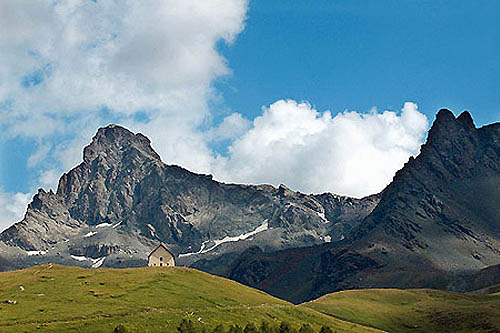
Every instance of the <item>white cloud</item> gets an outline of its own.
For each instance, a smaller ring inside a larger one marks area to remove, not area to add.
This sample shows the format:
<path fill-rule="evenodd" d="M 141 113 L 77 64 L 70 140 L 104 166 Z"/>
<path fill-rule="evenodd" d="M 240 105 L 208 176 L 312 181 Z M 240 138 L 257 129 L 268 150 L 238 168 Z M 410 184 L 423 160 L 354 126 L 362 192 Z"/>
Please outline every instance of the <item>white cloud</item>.
<path fill-rule="evenodd" d="M 192 0 L 180 1 L 172 0 L 118 1 L 106 0 L 94 1 L 19 0 L 0 2 L 0 20 L 2 27 L 0 34 L 0 124 L 4 138 L 24 137 L 36 139 L 41 148 L 30 159 L 29 163 L 32 167 L 55 152 L 49 148 L 63 137 L 66 145 L 73 147 L 72 139 L 83 145 L 83 132 L 95 131 L 98 126 L 114 122 L 123 122 L 134 128 L 141 128 L 145 134 L 155 138 L 158 149 L 167 161 L 178 161 L 188 163 L 187 167 L 198 169 L 197 164 L 190 159 L 183 159 L 185 150 L 206 145 L 197 128 L 210 116 L 207 103 L 213 96 L 211 84 L 215 78 L 230 73 L 225 60 L 216 49 L 216 43 L 222 40 L 230 44 L 243 28 L 247 5 L 247 0 Z M 139 112 L 146 113 L 151 122 L 142 125 L 133 119 Z M 67 123 L 78 124 L 78 132 L 68 129 Z M 209 155 L 209 150 L 202 147 L 195 152 Z M 180 144 L 187 137 L 191 142 Z"/>
<path fill-rule="evenodd" d="M 251 124 L 249 120 L 245 118 L 239 113 L 232 113 L 223 119 L 223 120 L 218 126 L 211 129 L 207 134 L 207 139 L 209 140 L 218 141 L 237 138 L 246 132 L 250 128 Z"/>
<path fill-rule="evenodd" d="M 32 139 L 38 148 L 27 160 L 28 167 L 38 168 L 39 185 L 55 187 L 58 175 L 74 166 L 81 159 L 83 146 L 88 143 L 98 127 L 114 122 L 145 134 L 166 163 L 181 165 L 195 172 L 211 172 L 219 180 L 249 183 L 285 183 L 294 189 L 309 192 L 329 191 L 358 196 L 380 191 L 409 157 L 417 153 L 427 127 L 427 120 L 413 103 L 406 103 L 401 113 L 389 112 L 363 114 L 356 112 L 344 112 L 333 117 L 330 112 L 317 112 L 309 104 L 290 101 L 279 101 L 264 109 L 263 114 L 250 122 L 238 113 L 231 113 L 216 127 L 201 131 L 213 118 L 207 105 L 217 95 L 212 86 L 213 80 L 231 71 L 216 46 L 221 40 L 231 44 L 243 28 L 247 7 L 247 0 L 163 0 L 84 1 L 80 0 L 18 0 L 0 2 L 0 78 L 0 143 L 15 138 Z M 24 212 L 29 194 L 0 193 L 0 225 L 18 220 Z M 228 155 L 215 157 L 208 144 L 227 140 L 231 143 Z"/>
<path fill-rule="evenodd" d="M 56 169 L 50 169 L 48 170 L 44 170 L 40 173 L 40 177 L 39 177 L 41 185 L 44 189 L 49 190 L 47 189 L 52 189 L 54 192 L 57 191 L 57 187 L 60 176 L 61 177 L 62 173 Z"/>
<path fill-rule="evenodd" d="M 14 223 L 20 221 L 23 217 L 26 211 L 28 203 L 31 201 L 33 194 L 29 193 L 5 193 L 0 190 L 0 232 L 7 228 Z"/>
<path fill-rule="evenodd" d="M 27 165 L 39 176 L 38 184 L 28 184 L 32 187 L 54 186 L 56 175 L 71 168 L 81 160 L 82 150 L 99 127 L 112 123 L 121 123 L 150 137 L 165 162 L 180 164 L 194 171 L 208 172 L 213 154 L 207 147 L 206 137 L 199 129 L 211 116 L 207 105 L 216 95 L 212 87 L 213 79 L 231 73 L 225 59 L 216 48 L 218 42 L 232 43 L 243 28 L 247 9 L 247 0 L 146 0 L 142 1 L 130 0 L 117 1 L 111 0 L 18 0 L 14 1 L 0 1 L 0 100 L 0 142 L 20 139 L 31 139 L 38 149 L 27 159 Z M 4 193 L 1 197 L 13 196 L 12 202 L 19 202 L 13 194 Z M 149 121 L 141 122 L 136 118 L 144 114 Z"/>
<path fill-rule="evenodd" d="M 239 139 L 235 140 L 229 150 L 231 154 L 227 157 L 219 156 L 216 163 L 215 174 L 217 178 L 225 181 L 275 184 L 284 183 L 296 190 L 307 192 L 324 192 L 328 191 L 358 197 L 379 192 L 389 183 L 397 170 L 401 168 L 411 155 L 417 155 L 428 126 L 427 118 L 419 112 L 415 103 L 405 103 L 401 113 L 386 111 L 379 113 L 374 110 L 370 113 L 364 114 L 346 111 L 333 117 L 329 111 L 321 113 L 314 109 L 307 103 L 280 100 L 265 109 L 263 115 L 254 119 L 252 128 Z"/>

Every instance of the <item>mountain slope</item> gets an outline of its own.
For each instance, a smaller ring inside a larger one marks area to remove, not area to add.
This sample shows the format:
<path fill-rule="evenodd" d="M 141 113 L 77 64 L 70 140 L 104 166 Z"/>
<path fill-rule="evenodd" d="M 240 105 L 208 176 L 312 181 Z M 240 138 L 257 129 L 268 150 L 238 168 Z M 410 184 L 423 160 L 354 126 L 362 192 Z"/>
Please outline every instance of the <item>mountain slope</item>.
<path fill-rule="evenodd" d="M 61 177 L 56 194 L 40 189 L 31 202 L 23 220 L 0 234 L 0 247 L 7 257 L 21 266 L 50 262 L 91 266 L 102 264 L 106 266 L 125 267 L 144 265 L 149 251 L 160 242 L 166 243 L 173 252 L 179 254 L 178 263 L 184 264 L 226 253 L 238 253 L 251 245 L 257 245 L 269 250 L 339 241 L 379 203 L 377 195 L 359 200 L 330 194 L 308 195 L 292 191 L 285 186 L 224 184 L 214 181 L 211 176 L 195 174 L 177 166 L 165 165 L 151 147 L 149 140 L 141 134 L 135 134 L 119 126 L 112 125 L 100 129 L 84 151 L 82 163 Z"/>
<path fill-rule="evenodd" d="M 415 290 L 380 289 L 362 290 L 344 291 L 326 295 L 316 300 L 301 305 L 335 317 L 344 319 L 391 332 L 500 332 L 500 323 L 497 319 L 500 315 L 500 295 L 479 296 L 425 289 Z"/>
<path fill-rule="evenodd" d="M 250 322 L 257 324 L 264 320 L 272 324 L 287 321 L 297 328 L 304 323 L 310 323 L 317 331 L 320 326 L 327 325 L 336 330 L 346 332 L 369 332 L 374 330 L 327 316 L 310 309 L 298 307 L 232 281 L 187 268 L 175 267 L 165 268 L 113 269 L 100 269 L 94 270 L 48 264 L 19 271 L 0 273 L 0 332 L 36 331 L 65 331 L 110 332 L 120 323 L 133 332 L 175 332 L 182 318 L 189 318 L 197 324 L 202 323 L 211 331 L 218 323 L 244 325 Z"/>
<path fill-rule="evenodd" d="M 13 265 L 5 259 L 1 257 L 0 258 L 0 272 L 6 271 L 13 268 Z"/>
<path fill-rule="evenodd" d="M 471 290 L 472 285 L 465 282 L 471 280 L 476 271 L 500 263 L 500 137 L 500 124 L 495 124 L 476 129 L 468 112 L 464 112 L 456 119 L 449 110 L 440 110 L 418 157 L 412 158 L 395 176 L 392 183 L 381 193 L 378 205 L 342 242 L 309 248 L 262 253 L 256 251 L 243 253 L 223 275 L 232 277 L 237 280 L 275 295 L 297 302 L 311 299 L 319 295 L 343 289 L 384 287 L 413 288 L 428 287 L 455 290 Z M 293 262 L 286 270 L 281 269 L 285 262 Z M 282 274 L 289 276 L 285 282 L 278 278 Z M 352 259 L 343 261 L 341 257 L 347 255 Z M 287 288 L 295 291 L 289 298 Z M 254 274 L 259 267 L 265 268 Z"/>
<path fill-rule="evenodd" d="M 438 114 L 427 140 L 418 157 L 410 160 L 404 168 L 397 173 L 392 183 L 383 191 L 380 203 L 374 211 L 367 217 L 353 237 L 355 247 L 372 253 L 380 257 L 377 250 L 382 246 L 403 247 L 395 251 L 388 250 L 388 256 L 394 255 L 400 257 L 404 251 L 408 257 L 423 257 L 435 267 L 447 271 L 467 271 L 500 263 L 500 204 L 500 137 L 500 124 L 493 124 L 476 130 L 469 113 L 464 112 L 456 119 L 450 111 L 442 110 Z M 374 242 L 373 250 L 369 250 L 369 242 Z"/>

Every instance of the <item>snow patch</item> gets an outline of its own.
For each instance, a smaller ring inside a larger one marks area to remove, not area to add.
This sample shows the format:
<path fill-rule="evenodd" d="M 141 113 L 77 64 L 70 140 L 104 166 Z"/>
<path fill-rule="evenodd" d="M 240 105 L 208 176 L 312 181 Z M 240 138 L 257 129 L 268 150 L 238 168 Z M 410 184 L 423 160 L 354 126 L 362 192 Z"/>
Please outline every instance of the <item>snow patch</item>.
<path fill-rule="evenodd" d="M 106 257 L 96 258 L 91 258 L 83 256 L 79 256 L 71 255 L 71 258 L 74 260 L 82 262 L 85 261 L 91 261 L 92 263 L 92 268 L 98 268 L 102 266 Z"/>
<path fill-rule="evenodd" d="M 106 258 L 107 257 L 100 257 L 102 258 L 92 259 L 91 260 L 93 263 L 91 267 L 93 268 L 97 268 L 101 267 L 104 262 Z"/>
<path fill-rule="evenodd" d="M 71 257 L 73 260 L 80 261 L 86 261 L 90 259 L 84 256 L 77 256 L 71 255 Z"/>
<path fill-rule="evenodd" d="M 269 229 L 269 225 L 267 219 L 263 223 L 254 230 L 250 232 L 236 236 L 227 236 L 222 239 L 218 240 L 213 240 L 214 244 L 211 248 L 205 249 L 206 244 L 210 242 L 210 240 L 203 242 L 201 247 L 198 252 L 190 253 L 179 254 L 179 257 L 184 257 L 193 255 L 198 254 L 202 254 L 211 251 L 220 245 L 224 243 L 231 242 L 235 242 L 247 239 L 261 232 Z"/>
<path fill-rule="evenodd" d="M 93 236 L 94 235 L 98 233 L 96 232 L 90 232 L 85 235 L 83 236 L 86 238 Z"/>
<path fill-rule="evenodd" d="M 111 227 L 114 228 L 115 228 L 122 224 L 122 222 L 120 222 L 116 223 L 116 224 Z"/>
<path fill-rule="evenodd" d="M 333 240 L 332 239 L 330 235 L 326 235 L 324 238 L 324 241 L 328 243 L 329 243 Z"/>
<path fill-rule="evenodd" d="M 108 223 L 102 223 L 95 226 L 96 228 L 109 227 L 113 225 L 109 223 Z"/>
<path fill-rule="evenodd" d="M 31 256 L 46 255 L 47 253 L 47 251 L 27 251 L 25 252 L 29 255 L 27 256 Z"/>
<path fill-rule="evenodd" d="M 150 224 L 147 224 L 147 226 L 149 229 L 150 233 L 152 237 L 155 237 L 155 233 L 156 231 L 154 227 Z"/>
<path fill-rule="evenodd" d="M 330 221 L 326 219 L 325 214 L 324 212 L 316 212 L 318 216 L 322 219 L 324 223 L 329 223 Z"/>

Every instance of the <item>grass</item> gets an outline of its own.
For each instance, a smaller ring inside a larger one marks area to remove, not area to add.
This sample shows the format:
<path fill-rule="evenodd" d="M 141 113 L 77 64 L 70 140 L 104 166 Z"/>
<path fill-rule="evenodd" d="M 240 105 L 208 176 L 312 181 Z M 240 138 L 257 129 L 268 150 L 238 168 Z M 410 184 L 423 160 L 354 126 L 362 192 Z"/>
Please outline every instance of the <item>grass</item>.
<path fill-rule="evenodd" d="M 366 332 L 375 330 L 329 316 L 307 307 L 297 306 L 264 293 L 229 280 L 188 268 L 176 267 L 121 269 L 88 269 L 51 264 L 18 271 L 0 273 L 0 332 L 64 331 L 101 332 L 111 332 L 119 324 L 123 324 L 130 332 L 174 332 L 183 318 L 188 318 L 197 323 L 202 323 L 210 329 L 221 323 L 227 325 L 236 323 L 242 326 L 250 322 L 258 324 L 264 320 L 274 324 L 285 320 L 297 328 L 303 323 L 310 323 L 317 331 L 320 326 L 326 325 L 339 332 Z M 7 304 L 14 300 L 17 304 Z"/>
<path fill-rule="evenodd" d="M 465 294 L 424 289 L 414 290 L 375 289 L 373 290 L 356 290 L 339 292 L 323 296 L 316 300 L 300 305 L 340 319 L 346 320 L 392 332 L 500 332 L 500 294 L 486 295 Z"/>

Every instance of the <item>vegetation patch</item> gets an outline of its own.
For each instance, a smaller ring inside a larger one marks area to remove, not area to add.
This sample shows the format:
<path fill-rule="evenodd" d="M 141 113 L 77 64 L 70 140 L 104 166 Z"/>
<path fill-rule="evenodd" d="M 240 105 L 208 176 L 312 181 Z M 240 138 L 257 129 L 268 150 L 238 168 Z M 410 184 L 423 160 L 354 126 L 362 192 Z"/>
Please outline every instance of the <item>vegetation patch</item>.
<path fill-rule="evenodd" d="M 328 316 L 309 308 L 297 306 L 241 284 L 192 269 L 180 267 L 139 268 L 131 269 L 88 269 L 50 264 L 17 271 L 0 273 L 0 332 L 39 331 L 127 332 L 177 332 L 182 320 L 191 321 L 195 328 L 211 333 L 218 326 L 226 331 L 239 328 L 244 329 L 250 324 L 260 327 L 263 321 L 273 328 L 279 328 L 283 321 L 293 330 L 299 330 L 306 323 L 316 332 L 328 327 L 334 332 L 372 332 L 376 330 Z"/>
<path fill-rule="evenodd" d="M 425 289 L 409 290 L 385 289 L 374 289 L 372 290 L 355 290 L 338 292 L 323 296 L 318 299 L 302 305 L 333 317 L 392 332 L 500 332 L 500 294 L 488 295 L 466 294 Z"/>

